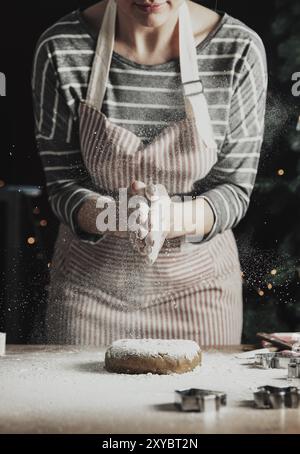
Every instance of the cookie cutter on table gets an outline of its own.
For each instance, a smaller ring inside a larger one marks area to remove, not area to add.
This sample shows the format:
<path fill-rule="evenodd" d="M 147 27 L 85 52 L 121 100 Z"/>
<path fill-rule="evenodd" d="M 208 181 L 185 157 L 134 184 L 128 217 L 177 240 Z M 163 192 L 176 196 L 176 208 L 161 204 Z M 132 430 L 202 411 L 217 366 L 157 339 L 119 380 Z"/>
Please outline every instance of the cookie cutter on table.
<path fill-rule="evenodd" d="M 288 367 L 288 379 L 299 378 L 300 378 L 300 358 L 291 358 Z"/>
<path fill-rule="evenodd" d="M 258 388 L 258 389 L 254 394 L 254 401 L 257 408 L 262 409 L 275 409 L 294 408 L 298 408 L 300 403 L 300 389 L 296 387 L 276 387 L 267 385 Z"/>
<path fill-rule="evenodd" d="M 255 355 L 255 365 L 264 369 L 270 369 L 268 368 L 277 369 L 287 369 L 290 361 L 290 357 L 284 356 L 280 353 L 274 352 L 271 352 L 267 353 L 260 353 Z"/>
<path fill-rule="evenodd" d="M 227 402 L 227 395 L 223 392 L 200 389 L 193 388 L 181 391 L 175 390 L 175 403 L 181 410 L 186 412 L 191 411 L 197 412 L 214 411 L 218 411 L 222 406 L 226 406 Z"/>

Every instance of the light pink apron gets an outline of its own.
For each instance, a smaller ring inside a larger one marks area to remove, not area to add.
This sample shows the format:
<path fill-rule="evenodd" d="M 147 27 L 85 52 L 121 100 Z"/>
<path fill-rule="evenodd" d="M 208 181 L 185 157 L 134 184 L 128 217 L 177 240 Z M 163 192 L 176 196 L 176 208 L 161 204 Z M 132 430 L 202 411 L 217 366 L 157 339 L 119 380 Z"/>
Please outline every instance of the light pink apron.
<path fill-rule="evenodd" d="M 101 242 L 90 244 L 79 240 L 66 225 L 61 224 L 53 256 L 46 322 L 48 342 L 53 343 L 84 344 L 106 346 L 116 339 L 128 337 L 193 339 L 203 346 L 212 345 L 218 346 L 240 343 L 242 326 L 242 279 L 237 247 L 232 231 L 228 230 L 203 243 L 187 243 L 184 238 L 166 241 L 154 265 L 146 264 L 143 258 L 132 247 L 129 240 L 106 233 Z M 196 51 L 188 8 L 185 1 L 179 9 L 179 28 L 181 77 L 187 117 L 178 122 L 167 125 L 149 145 L 144 145 L 141 139 L 130 131 L 113 123 L 101 112 L 113 49 L 117 8 L 114 0 L 109 0 L 104 16 L 99 36 L 86 100 L 81 102 L 79 111 L 81 148 L 83 159 L 95 186 L 99 191 L 110 194 L 121 188 L 127 188 L 134 179 L 149 183 L 161 183 L 166 187 L 170 195 L 190 192 L 195 182 L 205 177 L 217 160 L 217 147 L 214 139 L 206 100 L 199 79 Z"/>

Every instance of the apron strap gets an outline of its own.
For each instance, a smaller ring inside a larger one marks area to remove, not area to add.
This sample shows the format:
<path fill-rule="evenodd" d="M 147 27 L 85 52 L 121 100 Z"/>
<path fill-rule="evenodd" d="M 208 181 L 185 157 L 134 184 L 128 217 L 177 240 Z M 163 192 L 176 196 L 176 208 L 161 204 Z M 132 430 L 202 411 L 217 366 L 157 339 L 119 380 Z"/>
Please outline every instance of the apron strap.
<path fill-rule="evenodd" d="M 114 44 L 116 18 L 117 14 L 117 6 L 115 0 L 109 0 L 105 10 L 100 30 L 98 37 L 94 60 L 87 94 L 87 103 L 92 105 L 100 110 L 102 106 L 108 80 Z"/>
<path fill-rule="evenodd" d="M 179 36 L 180 58 L 180 66 L 182 86 L 185 103 L 186 114 L 188 118 L 194 118 L 199 135 L 204 143 L 210 148 L 216 148 L 216 144 L 213 137 L 213 132 L 207 102 L 204 93 L 202 82 L 199 78 L 199 73 L 196 46 L 193 34 L 192 22 L 186 0 L 179 9 Z"/>
<path fill-rule="evenodd" d="M 216 144 L 213 137 L 213 132 L 207 102 L 203 92 L 203 87 L 199 75 L 196 49 L 194 39 L 190 14 L 185 0 L 179 8 L 179 39 L 181 80 L 187 118 L 194 119 L 201 140 L 210 148 L 216 148 Z M 108 0 L 98 38 L 87 96 L 87 103 L 100 110 L 102 106 L 106 90 L 113 51 L 114 47 L 116 18 L 117 14 L 117 5 L 115 0 Z"/>

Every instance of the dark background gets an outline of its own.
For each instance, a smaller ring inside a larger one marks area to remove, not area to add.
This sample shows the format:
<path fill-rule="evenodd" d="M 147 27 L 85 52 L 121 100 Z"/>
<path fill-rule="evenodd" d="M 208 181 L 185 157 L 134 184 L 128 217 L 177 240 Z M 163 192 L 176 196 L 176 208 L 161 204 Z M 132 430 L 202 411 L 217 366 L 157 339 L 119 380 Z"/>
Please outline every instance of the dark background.
<path fill-rule="evenodd" d="M 285 64 L 284 53 L 279 49 L 283 42 L 287 42 L 300 24 L 300 16 L 294 14 L 299 0 L 238 0 L 218 0 L 218 9 L 237 17 L 259 33 L 265 43 L 269 67 L 269 97 L 266 124 L 266 137 L 256 186 L 248 214 L 235 231 L 238 242 L 242 267 L 245 274 L 244 281 L 245 321 L 244 342 L 253 341 L 255 332 L 259 330 L 300 330 L 298 261 L 300 240 L 298 232 L 299 206 L 299 189 L 295 181 L 299 181 L 299 149 L 293 145 L 299 138 L 300 133 L 295 137 L 296 120 L 300 113 L 299 100 L 291 96 L 291 75 L 293 71 L 300 71 L 300 60 L 297 68 L 296 50 L 291 42 L 285 48 L 285 54 L 295 54 L 293 69 L 293 61 L 281 77 L 279 73 Z M 0 98 L 0 275 L 0 329 L 9 332 L 9 340 L 15 342 L 32 342 L 32 330 L 34 319 L 38 327 L 38 333 L 42 334 L 42 323 L 46 300 L 45 286 L 48 280 L 48 270 L 58 225 L 57 221 L 50 209 L 43 189 L 45 180 L 35 145 L 30 82 L 34 48 L 40 34 L 62 16 L 79 7 L 83 8 L 96 2 L 69 0 L 29 0 L 21 2 L 1 2 L 0 51 L 0 72 L 5 73 L 7 81 L 7 96 Z M 36 197 L 28 187 L 30 196 L 22 196 L 13 185 L 39 186 L 43 195 Z M 201 2 L 214 9 L 216 1 Z M 30 236 L 35 239 L 34 245 L 29 245 L 27 240 Z M 284 169 L 284 176 L 278 176 L 278 169 Z M 15 212 L 7 212 L 13 205 Z M 281 23 L 285 16 L 288 24 Z"/>

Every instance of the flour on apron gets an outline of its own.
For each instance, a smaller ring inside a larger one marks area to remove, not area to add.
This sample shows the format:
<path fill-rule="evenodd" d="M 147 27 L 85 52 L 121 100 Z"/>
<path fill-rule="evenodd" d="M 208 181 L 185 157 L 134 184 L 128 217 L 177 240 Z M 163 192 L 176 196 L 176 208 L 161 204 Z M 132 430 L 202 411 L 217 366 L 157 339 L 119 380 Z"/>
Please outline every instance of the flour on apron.
<path fill-rule="evenodd" d="M 98 244 L 90 244 L 79 240 L 66 225 L 61 223 L 53 257 L 46 322 L 48 343 L 84 344 L 106 346 L 114 340 L 126 337 L 161 338 L 178 338 L 195 340 L 201 345 L 224 345 L 240 343 L 242 324 L 242 281 L 237 247 L 232 231 L 228 230 L 203 243 L 191 243 L 187 245 L 183 238 L 166 241 L 154 265 L 148 265 L 140 255 L 135 251 L 127 238 L 118 238 L 108 232 Z M 109 194 L 129 186 L 134 179 L 148 183 L 159 183 L 165 185 L 170 195 L 190 193 L 195 182 L 205 177 L 217 160 L 217 148 L 213 135 L 207 104 L 199 77 L 196 51 L 188 8 L 184 1 L 179 10 L 179 44 L 182 87 L 185 101 L 186 117 L 181 121 L 168 125 L 146 146 L 138 136 L 130 131 L 113 123 L 101 112 L 114 44 L 116 12 L 115 0 L 109 0 L 100 31 L 86 100 L 82 101 L 79 108 L 81 152 L 87 169 L 95 186 L 100 192 Z"/>

